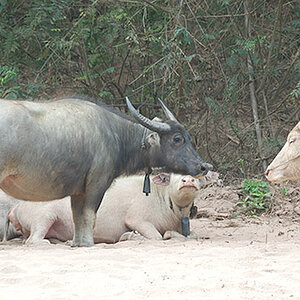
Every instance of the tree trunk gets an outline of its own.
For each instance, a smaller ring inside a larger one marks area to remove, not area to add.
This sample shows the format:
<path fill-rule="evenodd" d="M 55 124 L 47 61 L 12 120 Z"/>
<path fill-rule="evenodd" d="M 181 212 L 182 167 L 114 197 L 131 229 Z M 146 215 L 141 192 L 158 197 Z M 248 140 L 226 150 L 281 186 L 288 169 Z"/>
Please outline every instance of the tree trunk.
<path fill-rule="evenodd" d="M 254 77 L 254 73 L 250 51 L 248 51 L 247 60 L 247 64 L 249 76 L 249 80 L 250 82 L 249 84 L 250 96 L 255 127 L 257 139 L 259 156 L 262 160 L 264 171 L 267 167 L 267 163 L 265 159 L 263 159 L 262 146 L 262 136 L 257 106 L 257 101 L 255 91 Z M 249 17 L 249 12 L 248 5 L 249 7 L 249 2 L 248 0 L 244 0 L 245 23 L 245 28 L 247 37 L 250 39 L 251 37 L 251 31 Z"/>

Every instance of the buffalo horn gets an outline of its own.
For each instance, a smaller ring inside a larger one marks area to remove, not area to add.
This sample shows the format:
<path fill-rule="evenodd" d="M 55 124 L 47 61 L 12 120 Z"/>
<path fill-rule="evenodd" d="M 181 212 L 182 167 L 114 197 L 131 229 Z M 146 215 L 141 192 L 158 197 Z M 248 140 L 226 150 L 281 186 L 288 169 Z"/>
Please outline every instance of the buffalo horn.
<path fill-rule="evenodd" d="M 168 124 L 156 121 L 151 120 L 145 117 L 138 112 L 133 106 L 127 96 L 126 98 L 126 102 L 128 107 L 130 111 L 133 115 L 134 117 L 140 124 L 149 129 L 152 131 L 159 132 L 167 132 L 171 130 L 171 128 Z"/>
<path fill-rule="evenodd" d="M 162 101 L 162 100 L 158 98 L 158 100 L 164 111 L 166 115 L 169 119 L 173 121 L 178 122 L 174 115 L 172 113 L 166 106 Z"/>

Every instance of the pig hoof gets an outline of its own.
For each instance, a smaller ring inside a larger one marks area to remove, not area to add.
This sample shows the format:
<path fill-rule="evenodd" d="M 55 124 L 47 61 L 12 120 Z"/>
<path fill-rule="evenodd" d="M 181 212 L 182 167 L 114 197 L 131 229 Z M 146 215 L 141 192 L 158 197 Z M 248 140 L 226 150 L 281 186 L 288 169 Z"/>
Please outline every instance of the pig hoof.
<path fill-rule="evenodd" d="M 144 237 L 139 234 L 140 233 L 136 233 L 133 231 L 131 232 L 126 232 L 122 234 L 119 240 L 119 242 L 123 241 L 132 240 L 144 240 Z"/>
<path fill-rule="evenodd" d="M 187 238 L 192 239 L 198 239 L 197 234 L 194 232 L 190 232 L 190 235 L 187 236 Z"/>
<path fill-rule="evenodd" d="M 36 245 L 49 245 L 50 243 L 50 241 L 46 239 L 42 239 L 44 240 L 35 240 L 37 241 L 31 240 L 27 240 L 25 241 L 25 245 L 29 246 Z"/>
<path fill-rule="evenodd" d="M 166 231 L 163 236 L 163 240 L 167 240 L 173 238 L 175 238 L 183 240 L 187 238 L 194 239 L 194 238 L 197 239 L 197 237 L 195 233 L 193 232 L 191 232 L 189 236 L 186 237 L 178 232 L 174 231 Z"/>
<path fill-rule="evenodd" d="M 119 242 L 130 240 L 130 236 L 131 238 L 132 234 L 135 234 L 132 232 L 127 232 L 123 233 L 119 239 Z"/>
<path fill-rule="evenodd" d="M 166 231 L 163 236 L 163 240 L 167 240 L 172 238 L 173 236 L 172 231 Z"/>
<path fill-rule="evenodd" d="M 174 238 L 183 239 L 185 239 L 185 237 L 181 234 L 179 232 L 173 231 L 166 231 L 163 236 L 163 240 L 166 240 Z"/>

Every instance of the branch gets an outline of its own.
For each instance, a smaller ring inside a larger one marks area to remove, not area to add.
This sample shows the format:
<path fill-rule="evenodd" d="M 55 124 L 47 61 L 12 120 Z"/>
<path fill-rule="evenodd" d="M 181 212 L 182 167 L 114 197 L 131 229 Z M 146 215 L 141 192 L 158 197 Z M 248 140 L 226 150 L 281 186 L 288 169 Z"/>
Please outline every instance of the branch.
<path fill-rule="evenodd" d="M 292 68 L 296 62 L 300 53 L 300 48 L 299 48 L 292 61 L 288 69 L 285 73 L 283 78 L 280 82 L 279 86 L 270 101 L 271 104 L 278 96 L 279 92 L 287 79 L 290 74 L 290 72 Z"/>
<path fill-rule="evenodd" d="M 262 136 L 258 113 L 257 102 L 255 91 L 253 70 L 253 66 L 249 50 L 248 52 L 247 59 L 247 63 L 250 83 L 249 84 L 250 96 L 252 108 L 255 127 L 257 139 L 259 156 L 262 158 L 263 157 L 262 152 Z M 251 36 L 251 32 L 249 18 L 248 6 L 249 4 L 248 0 L 244 0 L 245 22 L 245 28 L 247 36 L 249 39 Z M 266 169 L 267 165 L 266 160 L 263 160 L 263 166 L 264 170 Z"/>
<path fill-rule="evenodd" d="M 224 78 L 224 80 L 226 87 L 228 87 L 228 83 L 226 75 L 224 71 L 221 63 L 216 53 L 210 43 L 208 41 L 208 47 L 203 44 L 189 31 L 188 30 L 189 35 L 193 38 L 196 43 L 197 43 L 205 49 L 209 49 L 212 53 L 217 61 L 217 62 L 219 65 L 220 70 Z M 193 18 L 202 32 L 205 33 L 202 27 L 190 6 L 188 1 L 186 1 L 186 3 L 193 17 Z"/>
<path fill-rule="evenodd" d="M 286 127 L 286 124 L 288 124 L 300 110 L 300 104 L 297 108 L 291 115 L 284 123 L 283 126 L 282 126 L 278 129 L 277 130 L 274 136 L 275 136 L 275 139 L 277 139 L 279 135 L 282 130 L 282 129 Z"/>
<path fill-rule="evenodd" d="M 126 61 L 129 55 L 130 51 L 130 49 L 129 49 L 126 54 L 125 59 L 123 60 L 121 68 L 119 73 L 118 82 L 117 80 L 118 84 L 119 86 L 120 84 L 121 76 L 122 76 L 125 64 Z"/>
<path fill-rule="evenodd" d="M 175 13 L 170 10 L 166 8 L 159 5 L 155 4 L 155 1 L 152 2 L 145 0 L 142 1 L 144 2 L 150 6 L 154 7 L 153 8 L 161 10 L 169 14 L 174 15 L 174 14 Z"/>
<path fill-rule="evenodd" d="M 271 63 L 271 59 L 274 46 L 276 31 L 278 23 L 279 22 L 282 10 L 282 5 L 283 1 L 281 0 L 279 0 L 278 9 L 278 10 L 274 27 L 273 31 L 272 36 L 271 42 L 268 54 L 266 66 L 264 74 L 257 92 L 258 93 L 264 88 L 269 71 Z"/>

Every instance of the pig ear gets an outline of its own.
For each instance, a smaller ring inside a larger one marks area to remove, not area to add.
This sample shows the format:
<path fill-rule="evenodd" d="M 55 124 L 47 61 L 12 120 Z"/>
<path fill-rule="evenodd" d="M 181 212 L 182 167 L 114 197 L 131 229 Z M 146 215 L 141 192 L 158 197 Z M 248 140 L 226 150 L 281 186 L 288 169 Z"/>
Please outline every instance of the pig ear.
<path fill-rule="evenodd" d="M 149 134 L 146 138 L 147 142 L 152 146 L 156 145 L 160 145 L 160 139 L 159 135 L 155 132 L 153 132 Z"/>
<path fill-rule="evenodd" d="M 162 173 L 152 178 L 152 180 L 155 184 L 160 185 L 166 186 L 169 185 L 170 181 L 170 174 Z"/>

